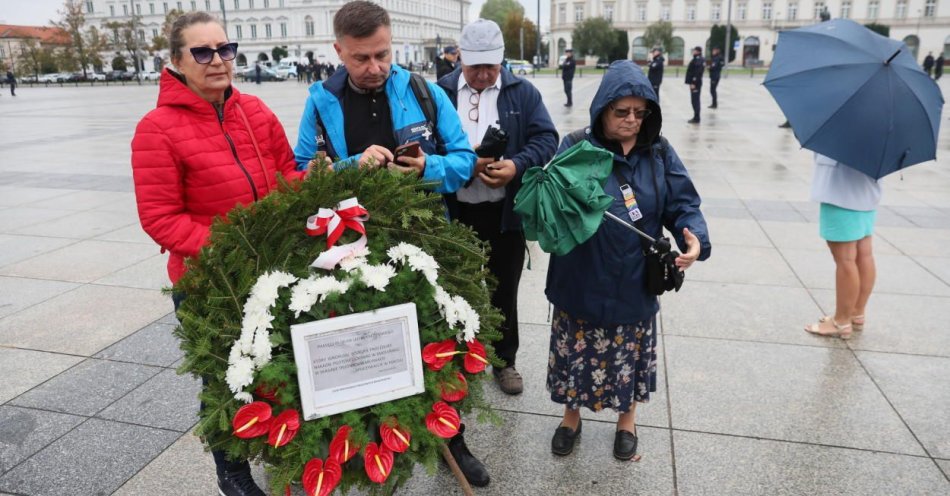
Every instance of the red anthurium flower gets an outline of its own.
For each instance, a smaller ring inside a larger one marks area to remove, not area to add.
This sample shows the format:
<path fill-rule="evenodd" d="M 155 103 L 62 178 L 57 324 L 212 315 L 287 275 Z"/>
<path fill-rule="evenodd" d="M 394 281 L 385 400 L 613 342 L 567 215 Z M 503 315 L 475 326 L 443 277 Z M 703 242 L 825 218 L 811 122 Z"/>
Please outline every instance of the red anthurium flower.
<path fill-rule="evenodd" d="M 292 408 L 284 411 L 271 421 L 268 439 L 268 443 L 276 448 L 287 444 L 297 433 L 300 427 L 300 420 L 298 412 Z"/>
<path fill-rule="evenodd" d="M 342 468 L 340 464 L 331 457 L 324 463 L 321 459 L 315 458 L 311 459 L 305 466 L 302 478 L 302 482 L 306 496 L 327 496 L 334 490 L 339 483 L 342 477 Z"/>
<path fill-rule="evenodd" d="M 265 383 L 261 383 L 255 388 L 254 395 L 262 399 L 269 401 L 273 403 L 277 403 L 277 394 L 279 390 L 279 387 L 272 387 Z"/>
<path fill-rule="evenodd" d="M 468 385 L 464 376 L 461 372 L 457 372 L 457 382 L 449 381 L 443 382 L 440 384 L 441 392 L 441 398 L 447 402 L 453 402 L 462 400 L 467 396 L 468 390 Z"/>
<path fill-rule="evenodd" d="M 382 444 L 394 452 L 402 453 L 406 451 L 410 445 L 411 435 L 410 431 L 404 427 L 400 426 L 393 418 L 391 421 L 380 424 L 380 433 L 382 440 Z"/>
<path fill-rule="evenodd" d="M 244 439 L 254 438 L 268 433 L 269 431 L 272 412 L 270 405 L 263 402 L 253 402 L 243 406 L 236 412 L 232 422 L 234 436 Z"/>
<path fill-rule="evenodd" d="M 486 352 L 483 344 L 474 339 L 467 343 L 468 349 L 464 359 L 464 369 L 470 373 L 475 374 L 484 371 L 489 362 L 486 357 Z"/>
<path fill-rule="evenodd" d="M 456 341 L 451 338 L 440 342 L 431 343 L 425 346 L 422 353 L 423 360 L 427 365 L 430 370 L 437 371 L 441 370 L 452 359 L 454 355 L 461 353 L 455 350 Z"/>
<path fill-rule="evenodd" d="M 349 437 L 352 430 L 351 426 L 345 425 L 337 429 L 339 430 L 330 444 L 330 457 L 342 465 L 344 463 L 352 458 L 359 451 L 360 446 L 352 442 Z"/>
<path fill-rule="evenodd" d="M 433 412 L 426 416 L 426 424 L 429 431 L 442 438 L 448 439 L 453 437 L 458 433 L 460 425 L 460 419 L 459 415 L 455 409 L 444 402 L 439 401 L 432 406 Z"/>
<path fill-rule="evenodd" d="M 364 467 L 368 477 L 374 482 L 381 484 L 385 482 L 392 470 L 394 459 L 393 451 L 385 446 L 379 446 L 375 443 L 371 442 L 366 447 L 364 458 Z"/>

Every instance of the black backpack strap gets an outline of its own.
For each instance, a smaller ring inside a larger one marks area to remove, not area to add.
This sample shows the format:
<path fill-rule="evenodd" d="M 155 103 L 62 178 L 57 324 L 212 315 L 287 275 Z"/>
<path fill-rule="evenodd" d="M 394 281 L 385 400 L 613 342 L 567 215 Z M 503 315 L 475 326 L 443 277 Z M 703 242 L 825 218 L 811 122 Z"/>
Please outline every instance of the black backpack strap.
<path fill-rule="evenodd" d="M 585 138 L 588 128 L 584 127 L 573 131 L 566 135 L 564 139 L 568 141 L 570 147 L 578 143 Z"/>
<path fill-rule="evenodd" d="M 444 155 L 446 152 L 445 146 L 438 129 L 438 108 L 425 79 L 421 75 L 414 73 L 410 73 L 410 87 L 428 123 L 432 126 L 432 130 L 436 145 L 437 154 Z"/>

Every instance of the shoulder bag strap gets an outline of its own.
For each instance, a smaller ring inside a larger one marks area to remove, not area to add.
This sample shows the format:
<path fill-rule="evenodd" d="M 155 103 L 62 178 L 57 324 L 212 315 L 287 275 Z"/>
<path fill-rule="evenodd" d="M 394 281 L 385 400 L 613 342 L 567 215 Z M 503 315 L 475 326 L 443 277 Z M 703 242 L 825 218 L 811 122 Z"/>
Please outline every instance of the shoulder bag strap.
<path fill-rule="evenodd" d="M 265 182 L 269 191 L 273 189 L 273 185 L 271 183 L 270 175 L 267 170 L 263 157 L 260 151 L 259 146 L 252 128 L 240 104 L 235 104 L 235 107 L 243 122 L 250 137 L 261 167 L 263 174 L 265 178 Z"/>

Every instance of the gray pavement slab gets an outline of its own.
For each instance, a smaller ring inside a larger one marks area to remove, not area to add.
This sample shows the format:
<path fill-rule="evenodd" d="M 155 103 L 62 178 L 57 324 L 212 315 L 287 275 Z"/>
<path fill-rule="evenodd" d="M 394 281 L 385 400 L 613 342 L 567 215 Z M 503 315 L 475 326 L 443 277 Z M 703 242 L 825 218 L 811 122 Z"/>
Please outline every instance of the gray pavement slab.
<path fill-rule="evenodd" d="M 82 361 L 82 357 L 61 354 L 11 348 L 0 347 L 0 375 L 3 379 L 0 383 L 0 404 L 4 403 L 48 380 Z"/>
<path fill-rule="evenodd" d="M 36 304 L 69 291 L 76 288 L 79 284 L 59 281 L 49 281 L 25 278 L 0 276 L 0 317 L 12 314 Z"/>
<path fill-rule="evenodd" d="M 94 281 L 96 284 L 134 288 L 161 290 L 172 285 L 167 275 L 167 269 L 168 253 L 153 256 L 142 261 L 121 269 Z"/>
<path fill-rule="evenodd" d="M 115 491 L 114 496 L 137 496 L 145 494 L 153 496 L 204 496 L 216 494 L 217 489 L 214 464 L 211 454 L 204 451 L 204 446 L 200 439 L 191 432 L 183 435 L 152 461 Z M 263 482 L 263 478 L 257 478 L 258 482 Z"/>
<path fill-rule="evenodd" d="M 46 235 L 76 239 L 88 239 L 124 227 L 134 225 L 138 223 L 137 215 L 133 212 L 119 212 L 86 210 L 59 217 L 53 220 L 22 227 L 13 232 L 17 234 L 36 235 Z"/>
<path fill-rule="evenodd" d="M 856 496 L 879 494 L 945 495 L 950 489 L 950 483 L 929 458 L 876 452 L 699 433 L 674 431 L 673 435 L 676 454 L 677 483 L 680 496 L 707 495 L 754 495 L 795 496 L 809 494 L 823 495 Z"/>
<path fill-rule="evenodd" d="M 0 267 L 8 265 L 40 255 L 77 242 L 75 240 L 45 236 L 26 236 L 18 235 L 0 234 Z"/>
<path fill-rule="evenodd" d="M 68 192 L 61 190 L 46 188 L 32 188 L 22 187 L 0 186 L 0 207 L 7 207 L 24 205 L 37 203 L 33 207 L 39 207 L 44 204 L 44 201 L 53 198 L 58 197 Z"/>
<path fill-rule="evenodd" d="M 950 257 L 936 257 L 914 256 L 913 260 L 922 266 L 926 270 L 928 271 L 943 282 L 950 285 Z"/>
<path fill-rule="evenodd" d="M 97 419 L 90 419 L 52 443 L 12 470 L 0 476 L 0 490 L 33 495 L 86 494 L 109 494 L 120 486 L 181 435 L 175 432 Z"/>
<path fill-rule="evenodd" d="M 95 239 L 107 241 L 116 241 L 133 243 L 154 244 L 154 241 L 145 233 L 140 224 L 135 224 L 99 235 Z"/>
<path fill-rule="evenodd" d="M 171 307 L 171 299 L 158 291 L 93 285 L 84 285 L 74 290 L 43 302 L 0 320 L 0 346 L 11 346 L 90 356 L 166 314 Z"/>
<path fill-rule="evenodd" d="M 53 208 L 80 211 L 88 211 L 93 209 L 102 210 L 111 210 L 118 213 L 135 213 L 135 202 L 134 193 L 103 191 L 83 190 L 72 192 L 64 189 L 61 194 L 53 197 L 48 197 L 26 205 L 41 208 Z M 137 216 L 132 220 L 137 222 Z"/>
<path fill-rule="evenodd" d="M 158 250 L 154 245 L 93 240 L 85 240 L 66 247 L 48 252 L 41 257 L 37 257 L 0 268 L 0 275 L 4 275 L 76 282 L 91 282 L 108 275 L 114 271 L 129 266 L 158 254 Z"/>
<path fill-rule="evenodd" d="M 84 417 L 32 409 L 9 406 L 0 406 L 0 474 L 8 471 L 47 445 L 65 434 L 83 421 Z"/>
<path fill-rule="evenodd" d="M 672 428 L 679 429 L 832 445 L 923 456 L 921 447 L 849 350 L 787 345 L 716 340 L 666 335 L 665 340 L 669 378 Z"/>
<path fill-rule="evenodd" d="M 931 381 L 936 377 L 943 378 L 950 377 L 950 358 L 907 355 L 889 353 L 857 352 L 858 358 L 927 451 L 930 456 L 950 459 L 950 431 L 947 427 L 950 420 L 950 388 L 933 387 Z"/>
<path fill-rule="evenodd" d="M 8 404 L 79 415 L 90 416 L 102 410 L 160 372 L 160 368 L 128 363 L 93 359 L 88 359 L 83 362 L 43 384 L 15 398 Z"/>
<path fill-rule="evenodd" d="M 13 233 L 19 229 L 53 220 L 60 217 L 72 214 L 74 212 L 67 210 L 19 206 L 14 207 L 0 208 L 0 233 Z M 48 233 L 47 235 L 51 236 L 55 233 Z"/>
<path fill-rule="evenodd" d="M 95 358 L 166 367 L 182 357 L 183 353 L 179 346 L 180 340 L 172 334 L 176 325 L 166 324 L 159 321 L 148 325 L 102 351 L 95 354 Z"/>
<path fill-rule="evenodd" d="M 201 381 L 188 374 L 179 376 L 173 369 L 165 369 L 96 415 L 96 417 L 183 432 L 192 428 L 198 420 L 199 401 L 198 396 L 201 390 Z"/>
<path fill-rule="evenodd" d="M 710 263 L 700 263 L 692 266 L 687 274 L 687 279 L 699 281 L 796 287 L 801 287 L 799 280 L 776 248 L 730 245 L 713 245 Z M 711 234 L 714 240 L 715 234 Z"/>
<path fill-rule="evenodd" d="M 772 248 L 773 244 L 760 226 L 758 221 L 749 219 L 739 219 L 717 216 L 708 216 L 706 219 L 713 245 L 717 246 L 734 245 Z M 715 232 L 715 238 L 712 237 Z"/>
<path fill-rule="evenodd" d="M 896 247 L 904 254 L 917 256 L 946 257 L 948 253 L 947 247 L 950 246 L 950 230 L 889 227 L 881 227 L 876 229 L 878 236 L 883 238 Z"/>
<path fill-rule="evenodd" d="M 874 294 L 896 294 L 950 296 L 950 285 L 935 276 L 908 256 L 898 255 L 874 254 L 877 271 L 877 277 L 874 290 Z M 811 250 L 786 249 L 781 250 L 782 255 L 808 289 L 835 289 L 835 263 L 830 253 L 818 256 Z"/>

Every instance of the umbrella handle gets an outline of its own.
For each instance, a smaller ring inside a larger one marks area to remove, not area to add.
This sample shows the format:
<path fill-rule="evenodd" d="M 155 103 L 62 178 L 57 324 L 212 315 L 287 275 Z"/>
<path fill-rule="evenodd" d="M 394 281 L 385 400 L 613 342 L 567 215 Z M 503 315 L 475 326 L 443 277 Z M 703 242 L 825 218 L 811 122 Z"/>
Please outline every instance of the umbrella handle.
<path fill-rule="evenodd" d="M 608 211 L 605 211 L 605 217 L 610 219 L 624 226 L 633 231 L 638 235 L 649 241 L 651 244 L 656 242 L 655 238 L 654 238 L 637 228 L 633 225 L 626 221 L 620 218 Z"/>

